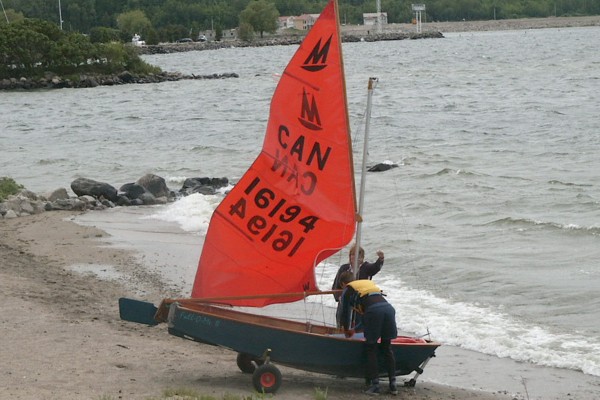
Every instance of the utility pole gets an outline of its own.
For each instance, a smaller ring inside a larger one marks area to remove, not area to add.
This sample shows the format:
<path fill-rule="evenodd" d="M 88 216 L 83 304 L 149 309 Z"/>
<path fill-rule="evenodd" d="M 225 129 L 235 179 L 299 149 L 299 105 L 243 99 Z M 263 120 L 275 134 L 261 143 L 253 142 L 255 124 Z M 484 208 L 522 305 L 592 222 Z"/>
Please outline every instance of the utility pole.
<path fill-rule="evenodd" d="M 382 27 L 381 8 L 381 2 L 380 0 L 376 0 L 377 16 L 377 21 L 376 19 L 377 27 L 377 33 L 381 34 L 382 32 Z"/>
<path fill-rule="evenodd" d="M 62 1 L 58 0 L 59 16 L 60 26 L 60 30 L 63 30 L 63 21 L 62 17 L 61 2 Z"/>
<path fill-rule="evenodd" d="M 0 0 L 0 4 L 2 7 L 3 12 L 6 19 L 7 24 L 9 24 L 10 23 L 5 9 L 3 4 L 2 0 Z"/>

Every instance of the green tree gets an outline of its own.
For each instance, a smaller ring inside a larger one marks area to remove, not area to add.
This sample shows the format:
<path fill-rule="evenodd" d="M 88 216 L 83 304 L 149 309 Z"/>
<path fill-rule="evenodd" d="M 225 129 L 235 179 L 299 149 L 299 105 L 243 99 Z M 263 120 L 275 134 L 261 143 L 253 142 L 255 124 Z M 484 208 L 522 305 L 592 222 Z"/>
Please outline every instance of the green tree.
<path fill-rule="evenodd" d="M 147 18 L 145 13 L 141 10 L 134 10 L 117 15 L 117 25 L 118 29 L 122 31 L 124 35 L 130 37 L 137 33 L 143 37 L 152 27 L 151 21 Z"/>
<path fill-rule="evenodd" d="M 252 0 L 240 15 L 240 26 L 244 23 L 250 24 L 255 32 L 259 32 L 262 39 L 264 32 L 274 33 L 278 26 L 277 22 L 279 14 L 273 3 L 268 2 L 265 0 Z"/>
<path fill-rule="evenodd" d="M 95 27 L 90 30 L 90 41 L 93 43 L 106 43 L 114 41 L 120 41 L 120 31 L 116 29 L 105 27 Z"/>
<path fill-rule="evenodd" d="M 49 57 L 61 35 L 61 32 L 57 26 L 46 21 L 26 19 L 16 23 L 5 24 L 0 26 L 0 68 L 1 75 L 6 75 L 10 77 L 15 75 L 32 73 L 37 67 L 47 65 Z"/>
<path fill-rule="evenodd" d="M 223 35 L 223 30 L 221 24 L 217 24 L 215 28 L 215 39 L 216 41 L 220 41 L 222 39 Z"/>
<path fill-rule="evenodd" d="M 159 68 L 151 66 L 143 61 L 132 46 L 116 42 L 106 43 L 92 43 L 89 37 L 79 33 L 61 31 L 57 25 L 46 21 L 26 19 L 20 22 L 0 25 L 0 78 L 17 78 L 23 76 L 34 78 L 42 76 L 47 72 L 52 72 L 60 75 L 82 73 L 117 73 L 127 70 L 132 73 L 146 74 L 160 72 Z"/>
<path fill-rule="evenodd" d="M 186 37 L 188 37 L 189 31 L 185 26 L 181 25 L 167 25 L 157 30 L 158 37 L 160 38 L 160 41 L 167 42 L 174 42 L 179 39 Z"/>
<path fill-rule="evenodd" d="M 239 33 L 239 39 L 246 41 L 250 41 L 253 39 L 254 33 L 253 27 L 248 23 L 244 22 L 242 22 L 241 24 L 240 22 Z"/>

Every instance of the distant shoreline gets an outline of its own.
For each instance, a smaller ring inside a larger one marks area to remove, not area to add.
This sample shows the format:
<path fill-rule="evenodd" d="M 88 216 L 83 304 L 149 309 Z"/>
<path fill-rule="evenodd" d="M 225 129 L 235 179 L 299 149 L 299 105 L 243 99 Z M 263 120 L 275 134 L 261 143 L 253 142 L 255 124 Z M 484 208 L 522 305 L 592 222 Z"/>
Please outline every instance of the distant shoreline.
<path fill-rule="evenodd" d="M 376 32 L 374 26 L 356 25 L 343 25 L 341 31 L 343 42 L 395 40 L 433 38 L 444 38 L 443 33 L 514 30 L 600 26 L 600 15 L 596 16 L 566 17 L 531 18 L 477 21 L 431 22 L 423 22 L 421 26 L 421 32 L 417 34 L 417 28 L 415 24 L 388 24 L 384 26 L 381 33 Z M 214 41 L 179 43 L 166 43 L 141 47 L 139 49 L 140 54 L 163 54 L 190 51 L 212 50 L 233 47 L 256 47 L 280 45 L 298 45 L 302 40 L 304 35 L 265 35 L 265 38 L 256 38 L 251 41 L 243 41 L 236 39 L 226 39 L 218 42 Z"/>
<path fill-rule="evenodd" d="M 438 31 L 443 33 L 454 32 L 487 31 L 514 30 L 557 28 L 577 27 L 600 26 L 600 15 L 595 16 L 565 17 L 531 18 L 477 21 L 436 22 L 423 22 L 422 27 L 423 32 L 431 30 Z M 409 24 L 395 24 L 401 29 L 414 29 L 415 25 Z"/>

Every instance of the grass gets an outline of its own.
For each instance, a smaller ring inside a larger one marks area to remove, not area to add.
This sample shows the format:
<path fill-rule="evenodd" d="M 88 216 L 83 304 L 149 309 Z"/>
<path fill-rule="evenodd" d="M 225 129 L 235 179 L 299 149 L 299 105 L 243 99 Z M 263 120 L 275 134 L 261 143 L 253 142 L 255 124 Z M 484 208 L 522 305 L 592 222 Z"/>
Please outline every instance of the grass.
<path fill-rule="evenodd" d="M 24 187 L 21 185 L 16 183 L 12 178 L 6 177 L 0 177 L 0 202 L 5 200 L 9 195 L 13 195 L 19 192 Z"/>

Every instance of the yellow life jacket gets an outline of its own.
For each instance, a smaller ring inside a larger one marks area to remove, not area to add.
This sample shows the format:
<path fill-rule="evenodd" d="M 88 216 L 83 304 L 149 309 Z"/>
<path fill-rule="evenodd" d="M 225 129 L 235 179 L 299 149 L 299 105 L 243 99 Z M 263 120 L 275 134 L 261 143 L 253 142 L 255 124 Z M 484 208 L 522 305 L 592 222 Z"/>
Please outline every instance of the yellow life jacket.
<path fill-rule="evenodd" d="M 350 286 L 359 294 L 359 297 L 363 297 L 373 293 L 381 293 L 381 289 L 376 285 L 374 284 L 372 280 L 355 280 L 347 284 Z"/>
<path fill-rule="evenodd" d="M 370 280 L 354 280 L 356 281 L 349 282 L 348 285 L 352 291 L 349 293 L 348 302 L 348 306 L 355 310 L 358 314 L 364 314 L 365 310 L 365 306 L 363 302 L 368 296 L 373 295 L 382 295 L 381 289 Z"/>

